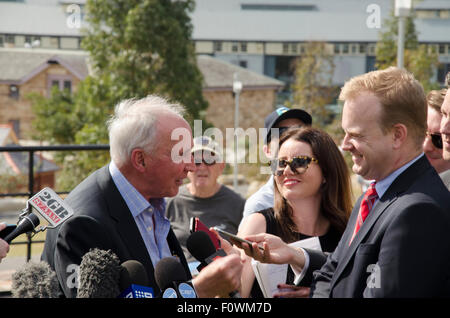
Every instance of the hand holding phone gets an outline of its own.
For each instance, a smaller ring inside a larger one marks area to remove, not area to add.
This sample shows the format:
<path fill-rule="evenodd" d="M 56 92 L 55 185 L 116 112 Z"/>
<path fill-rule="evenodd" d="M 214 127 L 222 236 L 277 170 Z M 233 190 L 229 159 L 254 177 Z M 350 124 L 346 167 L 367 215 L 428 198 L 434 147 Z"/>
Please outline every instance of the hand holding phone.
<path fill-rule="evenodd" d="M 250 248 L 252 248 L 252 244 L 253 242 L 246 240 L 235 235 L 225 231 L 217 227 L 214 227 L 214 231 L 215 230 L 220 234 L 225 236 L 234 244 L 240 248 L 242 248 L 241 243 L 246 243 L 248 244 Z M 257 247 L 262 251 L 264 251 L 264 248 L 260 246 Z"/>

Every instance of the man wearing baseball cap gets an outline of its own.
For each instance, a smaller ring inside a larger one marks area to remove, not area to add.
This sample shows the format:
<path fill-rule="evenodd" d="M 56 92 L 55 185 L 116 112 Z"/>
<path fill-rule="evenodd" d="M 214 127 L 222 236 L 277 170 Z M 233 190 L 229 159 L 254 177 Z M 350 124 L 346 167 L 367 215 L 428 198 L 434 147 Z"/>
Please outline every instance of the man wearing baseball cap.
<path fill-rule="evenodd" d="M 187 260 L 190 263 L 196 261 L 194 257 L 190 254 L 186 246 L 186 242 L 190 234 L 190 221 L 191 217 L 197 217 L 208 227 L 216 226 L 230 233 L 236 234 L 242 215 L 245 199 L 228 187 L 219 183 L 218 178 L 222 173 L 225 167 L 221 150 L 218 143 L 207 136 L 201 136 L 194 139 L 194 144 L 191 152 L 194 156 L 195 170 L 188 172 L 187 176 L 191 183 L 181 186 L 177 196 L 169 199 L 167 203 L 166 216 L 170 221 L 174 232 L 182 247 Z"/>
<path fill-rule="evenodd" d="M 311 126 L 312 122 L 312 118 L 310 114 L 303 110 L 299 109 L 291 109 L 284 106 L 278 106 L 278 108 L 271 113 L 265 118 L 264 125 L 267 130 L 263 151 L 270 161 L 276 155 L 273 150 L 278 148 L 277 146 L 279 138 L 287 129 L 295 127 Z M 273 207 L 274 203 L 274 195 L 273 188 L 274 184 L 272 175 L 271 174 L 269 180 L 256 192 L 247 199 L 244 208 L 243 219 L 254 212 Z"/>

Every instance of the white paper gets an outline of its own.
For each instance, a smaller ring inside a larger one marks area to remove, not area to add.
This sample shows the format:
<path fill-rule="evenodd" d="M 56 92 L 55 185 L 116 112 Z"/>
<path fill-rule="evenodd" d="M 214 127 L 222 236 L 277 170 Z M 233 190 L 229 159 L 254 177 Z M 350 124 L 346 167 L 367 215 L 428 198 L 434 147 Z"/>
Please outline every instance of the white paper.
<path fill-rule="evenodd" d="M 274 293 L 278 292 L 277 284 L 285 283 L 286 281 L 288 266 L 288 264 L 271 264 L 261 263 L 253 259 L 252 260 L 252 267 L 259 285 L 265 298 L 273 298 Z M 292 243 L 288 245 L 298 248 L 300 247 L 309 249 L 322 250 L 321 248 L 320 241 L 318 237 L 313 237 Z"/>

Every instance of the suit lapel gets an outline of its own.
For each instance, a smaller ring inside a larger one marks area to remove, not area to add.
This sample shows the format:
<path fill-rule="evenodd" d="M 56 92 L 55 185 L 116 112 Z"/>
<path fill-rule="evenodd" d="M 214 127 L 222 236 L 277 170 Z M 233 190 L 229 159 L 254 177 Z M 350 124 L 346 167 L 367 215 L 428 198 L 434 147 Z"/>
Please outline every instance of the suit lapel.
<path fill-rule="evenodd" d="M 370 212 L 350 246 L 349 245 L 350 240 L 356 221 L 356 217 L 352 218 L 352 222 L 347 225 L 352 229 L 349 232 L 347 228 L 346 234 L 341 238 L 345 240 L 343 247 L 342 256 L 339 261 L 338 265 L 331 281 L 331 288 L 333 288 L 335 284 L 347 266 L 366 236 L 370 233 L 376 222 L 382 214 L 388 211 L 388 207 L 394 202 L 395 202 L 401 193 L 405 192 L 418 176 L 427 170 L 430 166 L 425 156 L 423 156 L 398 176 L 379 200 Z M 358 213 L 361 200 L 358 200 L 353 213 Z"/>
<path fill-rule="evenodd" d="M 116 222 L 116 228 L 127 250 L 130 255 L 130 259 L 136 260 L 142 263 L 147 270 L 152 280 L 153 278 L 153 265 L 150 256 L 147 251 L 145 244 L 141 236 L 138 228 L 133 217 L 121 195 L 114 183 L 109 172 L 108 167 L 102 171 L 103 182 L 100 182 L 104 191 L 111 218 Z"/>

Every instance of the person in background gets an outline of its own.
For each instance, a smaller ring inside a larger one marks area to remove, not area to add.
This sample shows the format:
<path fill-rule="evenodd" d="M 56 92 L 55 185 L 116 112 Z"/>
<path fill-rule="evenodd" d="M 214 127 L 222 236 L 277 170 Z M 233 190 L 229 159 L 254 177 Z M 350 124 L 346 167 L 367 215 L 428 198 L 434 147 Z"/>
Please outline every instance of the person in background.
<path fill-rule="evenodd" d="M 352 208 L 351 191 L 351 183 L 349 170 L 339 149 L 331 137 L 326 133 L 318 129 L 310 128 L 291 128 L 281 136 L 277 158 L 272 161 L 272 169 L 274 180 L 275 203 L 273 207 L 251 214 L 241 226 L 238 236 L 243 237 L 259 233 L 269 233 L 280 237 L 284 242 L 289 243 L 312 237 L 319 237 L 320 244 L 323 252 L 332 253 L 336 247 L 346 226 L 348 218 Z M 242 284 L 241 296 L 263 297 L 256 281 L 251 264 L 251 259 L 247 256 L 242 276 Z M 300 272 L 293 273 L 289 271 L 286 283 L 281 288 L 290 290 L 277 293 L 274 297 L 308 296 L 311 281 L 303 281 L 300 288 L 294 286 L 294 273 L 299 276 Z"/>
<path fill-rule="evenodd" d="M 440 131 L 440 125 L 442 117 L 441 109 L 447 90 L 446 88 L 438 91 L 436 90 L 430 91 L 427 95 L 427 131 L 423 146 L 423 151 L 432 165 L 440 175 L 445 185 L 450 189 L 450 160 L 443 160 L 443 149 L 442 137 Z"/>
<path fill-rule="evenodd" d="M 441 139 L 442 137 L 443 150 L 442 155 L 444 160 L 450 163 L 450 72 L 448 72 L 446 78 L 447 91 L 443 102 L 441 108 L 441 113 L 442 117 L 440 127 Z M 446 180 L 450 180 L 450 171 L 446 171 L 441 173 L 441 177 Z M 450 191 L 450 187 L 448 184 L 448 188 Z"/>
<path fill-rule="evenodd" d="M 310 114 L 303 110 L 299 109 L 291 109 L 281 106 L 271 113 L 265 118 L 264 127 L 268 130 L 264 141 L 263 152 L 269 160 L 272 160 L 278 148 L 279 137 L 290 127 L 295 127 L 310 126 L 312 122 L 312 118 Z M 255 212 L 265 209 L 273 207 L 274 203 L 274 186 L 273 177 L 271 174 L 268 180 L 258 191 L 253 194 L 246 200 L 244 208 L 242 223 L 246 217 Z M 276 136 L 272 136 L 272 129 L 278 129 L 278 133 Z"/>
<path fill-rule="evenodd" d="M 194 145 L 191 152 L 194 156 L 195 169 L 188 172 L 187 176 L 190 181 L 187 185 L 182 186 L 177 196 L 171 198 L 167 201 L 166 216 L 170 221 L 174 232 L 182 247 L 185 255 L 188 262 L 196 262 L 196 259 L 191 255 L 186 247 L 186 242 L 190 234 L 190 218 L 196 217 L 209 228 L 210 227 L 216 226 L 230 233 L 236 234 L 241 220 L 245 200 L 236 192 L 224 185 L 219 183 L 218 179 L 225 167 L 222 152 L 217 143 L 207 136 L 194 137 Z"/>

